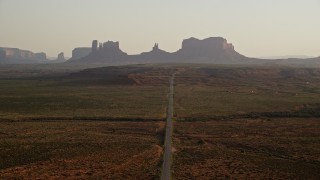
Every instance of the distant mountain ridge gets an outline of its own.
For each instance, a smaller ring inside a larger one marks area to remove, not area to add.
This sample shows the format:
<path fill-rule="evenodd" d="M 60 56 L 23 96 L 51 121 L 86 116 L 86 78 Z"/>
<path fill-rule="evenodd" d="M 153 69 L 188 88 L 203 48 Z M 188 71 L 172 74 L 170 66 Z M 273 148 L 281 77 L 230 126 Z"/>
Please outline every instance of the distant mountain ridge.
<path fill-rule="evenodd" d="M 211 37 L 201 40 L 195 38 L 191 38 L 183 40 L 181 48 L 177 52 L 170 53 L 160 49 L 157 43 L 154 46 L 151 51 L 142 53 L 137 55 L 129 55 L 121 50 L 119 46 L 119 42 L 115 42 L 109 41 L 104 43 L 100 43 L 98 48 L 97 40 L 94 40 L 91 52 L 85 57 L 78 59 L 72 58 L 68 63 L 97 63 L 120 64 L 145 63 L 157 63 L 178 62 L 189 63 L 187 62 L 204 63 L 229 64 L 247 63 L 245 62 L 251 58 L 248 58 L 235 51 L 234 46 L 226 41 L 228 40 L 221 37 Z"/>
<path fill-rule="evenodd" d="M 86 66 L 89 65 L 100 66 L 117 65 L 155 63 L 186 63 L 225 64 L 254 65 L 275 65 L 313 67 L 320 67 L 320 57 L 310 58 L 307 57 L 303 58 L 299 57 L 295 58 L 274 58 L 270 59 L 254 58 L 247 57 L 237 52 L 232 44 L 227 42 L 226 38 L 220 37 L 210 37 L 202 40 L 192 37 L 182 41 L 181 48 L 175 52 L 167 52 L 159 48 L 159 44 L 157 42 L 150 51 L 134 55 L 129 55 L 125 52 L 121 50 L 119 42 L 108 41 L 100 44 L 97 40 L 93 40 L 91 47 L 83 47 L 75 48 L 72 52 L 72 58 L 66 61 L 63 53 L 59 53 L 58 58 L 54 60 L 48 60 L 45 53 L 34 53 L 30 51 L 22 50 L 15 48 L 0 48 L 0 64 L 33 64 L 60 63 L 77 64 Z"/>

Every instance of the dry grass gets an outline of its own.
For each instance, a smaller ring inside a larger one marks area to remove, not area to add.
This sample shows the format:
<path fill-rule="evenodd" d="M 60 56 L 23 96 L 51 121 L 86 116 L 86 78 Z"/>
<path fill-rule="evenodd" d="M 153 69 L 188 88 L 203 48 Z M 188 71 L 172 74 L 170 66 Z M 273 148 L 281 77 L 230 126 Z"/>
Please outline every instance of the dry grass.
<path fill-rule="evenodd" d="M 138 65 L 134 66 L 110 67 L 84 70 L 79 72 L 61 69 L 55 72 L 20 70 L 16 72 L 11 69 L 0 72 L 0 119 L 6 119 L 0 123 L 0 179 L 158 179 L 161 166 L 164 122 L 148 120 L 164 120 L 166 112 L 169 76 L 177 71 L 174 101 L 175 114 L 178 120 L 175 124 L 174 133 L 174 143 L 175 149 L 173 170 L 175 179 L 208 179 L 212 178 L 231 179 L 295 179 L 319 179 L 320 163 L 320 119 L 315 118 L 314 111 L 319 109 L 320 99 L 319 70 L 315 69 L 224 67 L 211 67 L 204 65 L 170 65 L 152 66 Z M 229 119 L 235 115 L 243 115 L 254 113 L 293 112 L 311 113 L 313 119 L 298 119 L 280 118 L 276 119 L 261 117 L 237 119 L 225 121 L 217 121 L 217 119 Z M 93 119 L 106 121 L 66 121 L 69 119 Z M 23 121 L 22 120 L 60 119 L 65 121 Z M 145 122 L 124 122 L 123 120 L 145 120 Z M 106 122 L 112 118 L 122 120 Z M 21 120 L 16 122 L 10 122 L 6 120 Z M 180 120 L 188 120 L 192 122 L 184 122 Z"/>
<path fill-rule="evenodd" d="M 56 118 L 61 119 L 70 119 L 74 118 L 78 119 L 103 118 L 122 118 L 161 119 L 165 118 L 166 104 L 167 99 L 166 94 L 168 90 L 167 86 L 122 86 L 118 85 L 94 86 L 85 85 L 77 86 L 63 85 L 47 81 L 25 80 L 0 80 L 0 119 L 22 120 L 25 119 L 52 119 Z"/>
<path fill-rule="evenodd" d="M 320 83 L 319 75 L 320 71 L 317 69 L 301 69 L 279 68 L 226 68 L 205 68 L 191 68 L 177 75 L 176 79 L 175 98 L 175 114 L 177 118 L 184 119 L 193 119 L 220 116 L 241 115 L 250 113 L 273 112 L 290 112 L 299 110 L 303 107 L 308 105 L 315 106 L 320 103 Z"/>
<path fill-rule="evenodd" d="M 0 179 L 34 179 L 38 178 L 47 179 L 51 179 L 72 178 L 77 179 L 81 178 L 104 179 L 128 179 L 126 178 L 137 179 L 143 178 L 150 179 L 159 179 L 162 153 L 162 147 L 161 149 L 164 122 L 119 122 L 67 121 L 59 122 L 53 121 L 47 122 L 16 122 L 0 123 Z"/>
<path fill-rule="evenodd" d="M 174 141 L 176 152 L 174 156 L 173 167 L 175 179 L 209 179 L 212 177 L 226 179 L 267 179 L 271 178 L 280 179 L 319 179 L 320 163 L 320 119 L 273 119 L 266 120 L 260 119 L 252 120 L 240 119 L 242 120 L 218 121 L 196 122 L 175 122 Z"/>

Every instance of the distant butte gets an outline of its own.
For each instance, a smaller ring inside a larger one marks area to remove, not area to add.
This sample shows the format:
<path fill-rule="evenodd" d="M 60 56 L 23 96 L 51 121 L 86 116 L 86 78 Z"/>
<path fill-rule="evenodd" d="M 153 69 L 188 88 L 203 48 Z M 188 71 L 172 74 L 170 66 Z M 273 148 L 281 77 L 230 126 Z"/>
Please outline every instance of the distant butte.
<path fill-rule="evenodd" d="M 226 38 L 220 37 L 212 37 L 201 40 L 193 37 L 182 41 L 181 49 L 180 49 L 175 52 L 167 52 L 161 49 L 158 43 L 154 44 L 150 51 L 134 55 L 129 55 L 125 52 L 121 50 L 119 42 L 109 41 L 103 43 L 93 39 L 91 47 L 81 47 L 75 48 L 72 52 L 72 58 L 68 60 L 65 60 L 64 54 L 60 53 L 57 59 L 53 60 L 48 60 L 45 53 L 34 53 L 30 51 L 14 48 L 0 47 L 0 64 L 36 64 L 59 63 L 100 66 L 113 65 L 139 64 L 150 63 L 195 63 L 218 64 L 232 64 L 255 65 L 276 65 L 314 67 L 320 67 L 320 57 L 312 58 L 291 58 L 267 59 L 249 58 L 237 52 L 232 44 L 227 42 Z"/>
<path fill-rule="evenodd" d="M 13 63 L 26 63 L 24 64 L 31 63 L 39 63 L 44 62 L 47 60 L 47 56 L 46 55 L 44 52 L 36 53 L 30 52 L 32 51 L 17 49 L 19 48 L 14 48 L 0 47 L 0 64 Z"/>
<path fill-rule="evenodd" d="M 137 55 L 129 55 L 120 49 L 119 42 L 114 42 L 110 41 L 103 43 L 98 43 L 97 39 L 92 42 L 91 52 L 88 52 L 87 49 L 83 49 L 83 53 L 85 50 L 88 55 L 77 60 L 74 56 L 68 63 L 104 63 L 119 64 L 142 63 L 182 62 L 211 63 L 234 64 L 241 63 L 245 63 L 245 61 L 250 59 L 236 52 L 233 45 L 227 42 L 227 40 L 221 37 L 212 37 L 205 39 L 201 40 L 194 38 L 190 38 L 182 41 L 182 48 L 175 52 L 171 53 L 165 51 L 160 49 L 158 43 L 155 44 L 151 51 L 142 53 Z"/>

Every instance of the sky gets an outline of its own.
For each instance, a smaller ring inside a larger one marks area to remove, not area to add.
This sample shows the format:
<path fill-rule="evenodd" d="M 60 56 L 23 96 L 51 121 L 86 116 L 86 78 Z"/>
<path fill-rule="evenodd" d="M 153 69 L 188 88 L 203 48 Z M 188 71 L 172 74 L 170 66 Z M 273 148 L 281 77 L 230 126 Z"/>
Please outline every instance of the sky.
<path fill-rule="evenodd" d="M 129 54 L 137 54 L 143 52 L 150 51 L 155 42 L 159 43 L 160 48 L 169 52 L 174 52 L 181 48 L 182 40 L 192 37 L 203 39 L 209 37 L 223 37 L 235 46 L 235 50 L 244 55 L 251 57 L 298 55 L 320 56 L 320 0 L 160 0 L 27 0 L 0 0 L 0 47 L 15 47 L 36 52 L 45 52 L 50 57 L 56 57 L 58 53 L 64 52 L 66 57 L 70 57 L 73 49 L 77 47 L 90 47 L 93 39 L 103 42 L 110 40 L 120 42 L 120 48 Z"/>

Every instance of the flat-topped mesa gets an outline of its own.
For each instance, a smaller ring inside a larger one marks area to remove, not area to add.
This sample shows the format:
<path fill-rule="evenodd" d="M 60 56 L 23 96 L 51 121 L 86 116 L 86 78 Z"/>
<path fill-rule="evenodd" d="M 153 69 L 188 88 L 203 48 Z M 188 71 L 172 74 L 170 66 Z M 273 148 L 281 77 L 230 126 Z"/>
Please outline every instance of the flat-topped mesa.
<path fill-rule="evenodd" d="M 26 50 L 22 50 L 17 48 L 12 48 L 0 47 L 0 58 L 4 60 L 4 59 L 19 60 L 23 60 L 21 61 L 28 60 L 46 60 L 46 54 L 42 52 L 38 53 L 34 53 L 30 51 Z"/>
<path fill-rule="evenodd" d="M 227 40 L 221 37 L 211 37 L 206 39 L 200 40 L 192 37 L 192 38 L 187 39 L 182 41 L 182 49 L 185 50 L 191 50 L 191 51 L 195 49 L 202 49 L 202 51 L 213 50 L 234 50 L 234 46 L 233 45 L 228 43 Z"/>
<path fill-rule="evenodd" d="M 181 59 L 185 58 L 191 60 L 207 59 L 209 61 L 207 62 L 222 63 L 234 63 L 238 61 L 236 60 L 240 60 L 245 59 L 245 57 L 236 52 L 233 45 L 227 42 L 227 40 L 221 37 L 212 37 L 201 40 L 194 38 L 190 38 L 182 41 L 182 47 L 178 52 L 177 50 L 176 57 L 177 57 Z"/>

